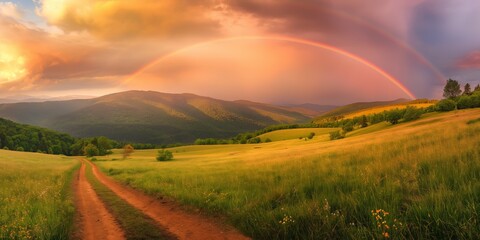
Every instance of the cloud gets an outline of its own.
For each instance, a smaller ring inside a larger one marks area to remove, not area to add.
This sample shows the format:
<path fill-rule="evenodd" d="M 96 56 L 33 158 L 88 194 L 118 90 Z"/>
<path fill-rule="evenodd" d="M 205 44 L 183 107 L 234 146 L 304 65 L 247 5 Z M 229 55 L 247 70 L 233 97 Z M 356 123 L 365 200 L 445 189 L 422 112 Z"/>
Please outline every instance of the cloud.
<path fill-rule="evenodd" d="M 465 56 L 459 61 L 458 60 L 457 67 L 465 69 L 476 68 L 480 69 L 480 50 L 479 50 L 472 52 Z"/>
<path fill-rule="evenodd" d="M 200 35 L 211 34 L 215 32 L 218 26 L 216 22 L 209 18 L 207 13 L 213 10 L 212 0 L 138 0 L 134 1 L 128 0 L 109 1 L 99 0 L 40 0 L 41 5 L 38 10 L 39 14 L 46 18 L 49 23 L 56 25 L 67 31 L 85 31 L 97 36 L 108 39 L 126 39 L 142 37 L 167 37 L 189 35 Z"/>
<path fill-rule="evenodd" d="M 15 19 L 19 19 L 21 18 L 23 14 L 22 13 L 16 4 L 11 2 L 0 2 L 0 15 L 5 17 L 9 17 Z"/>

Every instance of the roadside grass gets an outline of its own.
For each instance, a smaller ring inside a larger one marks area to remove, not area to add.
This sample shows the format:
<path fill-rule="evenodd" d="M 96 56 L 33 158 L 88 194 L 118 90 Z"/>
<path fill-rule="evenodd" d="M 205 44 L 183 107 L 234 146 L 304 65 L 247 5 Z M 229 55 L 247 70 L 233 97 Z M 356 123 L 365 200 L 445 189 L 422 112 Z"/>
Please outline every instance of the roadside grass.
<path fill-rule="evenodd" d="M 73 225 L 74 209 L 72 186 L 73 174 L 80 167 L 79 162 L 69 157 L 41 154 L 0 150 L 0 199 L 0 239 L 68 239 Z"/>
<path fill-rule="evenodd" d="M 433 115 L 429 118 L 396 125 L 382 130 L 334 141 L 315 139 L 308 141 L 289 140 L 255 145 L 193 146 L 173 148 L 174 160 L 169 162 L 159 162 L 155 160 L 156 150 L 136 151 L 128 160 L 96 162 L 100 169 L 117 180 L 155 196 L 168 196 L 188 206 L 197 207 L 213 215 L 217 214 L 226 216 L 229 222 L 247 235 L 257 239 L 373 239 L 389 238 L 397 239 L 480 239 L 480 124 L 467 124 L 467 122 L 480 117 L 480 109 L 471 109 Z M 117 150 L 115 155 L 103 159 L 120 158 Z M 416 124 L 422 121 L 430 121 L 430 124 Z"/>
<path fill-rule="evenodd" d="M 166 231 L 161 229 L 152 219 L 145 215 L 122 199 L 99 181 L 93 174 L 91 165 L 86 162 L 86 178 L 92 186 L 99 197 L 105 204 L 108 209 L 115 217 L 118 221 L 120 225 L 125 232 L 125 237 L 128 239 L 174 239 L 174 237 L 170 236 Z"/>
<path fill-rule="evenodd" d="M 278 130 L 263 134 L 258 136 L 264 143 L 267 138 L 273 141 L 278 141 L 294 139 L 305 138 L 312 132 L 316 134 L 314 138 L 316 138 L 323 135 L 327 136 L 323 139 L 328 140 L 328 135 L 331 132 L 338 130 L 337 128 L 301 128 L 297 129 L 290 129 Z"/>

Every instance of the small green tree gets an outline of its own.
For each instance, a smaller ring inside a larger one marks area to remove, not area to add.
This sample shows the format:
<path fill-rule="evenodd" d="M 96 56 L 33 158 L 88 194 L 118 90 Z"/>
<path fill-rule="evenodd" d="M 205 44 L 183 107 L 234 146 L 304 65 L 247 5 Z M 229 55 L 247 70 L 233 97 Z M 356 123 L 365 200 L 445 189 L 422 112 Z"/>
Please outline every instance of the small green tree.
<path fill-rule="evenodd" d="M 470 95 L 472 94 L 471 87 L 469 83 L 467 83 L 466 85 L 465 83 L 463 95 Z"/>
<path fill-rule="evenodd" d="M 352 121 L 348 121 L 342 128 L 342 130 L 346 132 L 350 132 L 354 130 L 354 125 Z"/>
<path fill-rule="evenodd" d="M 386 120 L 392 124 L 397 124 L 403 117 L 403 111 L 399 109 L 394 109 L 387 112 L 386 113 Z"/>
<path fill-rule="evenodd" d="M 368 121 L 366 115 L 362 115 L 362 117 L 359 123 L 362 129 L 363 128 L 364 128 L 368 126 Z"/>
<path fill-rule="evenodd" d="M 448 80 L 447 80 L 444 90 L 443 96 L 446 98 L 451 99 L 459 96 L 462 92 L 460 88 L 460 84 L 455 80 L 450 79 Z"/>
<path fill-rule="evenodd" d="M 343 130 L 340 130 L 332 132 L 330 134 L 330 140 L 336 140 L 345 138 L 345 132 Z"/>
<path fill-rule="evenodd" d="M 455 110 L 456 106 L 456 102 L 450 99 L 444 99 L 440 101 L 436 104 L 436 107 L 437 111 L 444 112 Z"/>
<path fill-rule="evenodd" d="M 157 157 L 157 161 L 168 161 L 173 159 L 173 153 L 171 151 L 163 149 L 162 149 L 158 151 Z"/>
<path fill-rule="evenodd" d="M 480 84 L 476 84 L 478 85 L 474 88 L 474 92 L 480 92 Z"/>
<path fill-rule="evenodd" d="M 125 146 L 124 144 L 122 155 L 123 159 L 125 159 L 131 155 L 134 151 L 134 147 L 132 145 L 128 144 L 126 144 Z"/>
<path fill-rule="evenodd" d="M 85 156 L 90 157 L 94 156 L 98 156 L 99 155 L 99 151 L 97 147 L 94 144 L 90 143 L 84 147 L 83 151 Z"/>
<path fill-rule="evenodd" d="M 423 113 L 422 110 L 416 107 L 412 106 L 408 106 L 405 111 L 405 113 L 403 117 L 404 121 L 412 121 L 418 119 L 422 114 Z"/>

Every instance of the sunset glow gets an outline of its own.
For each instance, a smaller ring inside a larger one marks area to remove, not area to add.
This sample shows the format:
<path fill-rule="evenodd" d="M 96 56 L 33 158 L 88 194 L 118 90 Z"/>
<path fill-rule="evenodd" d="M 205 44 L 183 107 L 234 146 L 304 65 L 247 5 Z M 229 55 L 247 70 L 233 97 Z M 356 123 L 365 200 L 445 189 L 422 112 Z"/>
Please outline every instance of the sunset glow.
<path fill-rule="evenodd" d="M 479 21 L 480 4 L 472 0 L 454 4 L 450 1 L 435 1 L 429 0 L 389 2 L 370 0 L 361 4 L 326 0 L 290 1 L 209 1 L 158 1 L 38 0 L 0 1 L 0 48 L 0 97 L 20 94 L 58 96 L 68 94 L 98 95 L 126 90 L 142 89 L 175 93 L 188 92 L 226 99 L 246 99 L 271 103 L 308 102 L 325 104 L 403 98 L 435 98 L 440 96 L 442 85 L 450 76 L 475 85 L 480 81 L 476 76 L 480 71 L 476 56 L 479 50 L 480 34 L 469 29 L 463 20 L 455 18 L 459 14 L 472 21 Z M 462 37 L 452 39 L 451 34 Z"/>

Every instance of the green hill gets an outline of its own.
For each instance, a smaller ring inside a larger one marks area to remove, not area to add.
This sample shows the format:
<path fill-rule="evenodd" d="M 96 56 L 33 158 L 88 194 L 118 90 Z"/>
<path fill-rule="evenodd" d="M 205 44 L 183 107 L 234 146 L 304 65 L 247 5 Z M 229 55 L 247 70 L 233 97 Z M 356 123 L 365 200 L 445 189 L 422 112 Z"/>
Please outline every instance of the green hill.
<path fill-rule="evenodd" d="M 310 118 L 306 114 L 293 108 L 276 106 L 246 101 L 226 101 L 189 94 L 169 94 L 150 91 L 129 91 L 86 100 L 57 101 L 53 102 L 4 104 L 0 105 L 0 116 L 23 123 L 39 125 L 71 134 L 77 137 L 105 136 L 116 140 L 162 144 L 178 142 L 192 142 L 198 138 L 212 137 L 217 138 L 231 137 L 239 133 L 258 129 L 275 124 L 307 122 Z"/>

